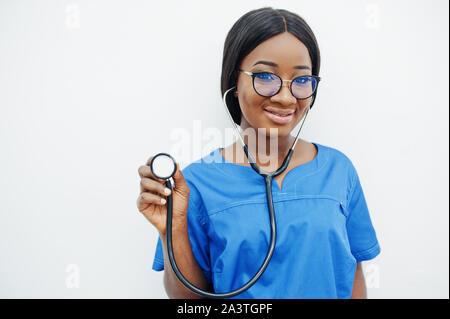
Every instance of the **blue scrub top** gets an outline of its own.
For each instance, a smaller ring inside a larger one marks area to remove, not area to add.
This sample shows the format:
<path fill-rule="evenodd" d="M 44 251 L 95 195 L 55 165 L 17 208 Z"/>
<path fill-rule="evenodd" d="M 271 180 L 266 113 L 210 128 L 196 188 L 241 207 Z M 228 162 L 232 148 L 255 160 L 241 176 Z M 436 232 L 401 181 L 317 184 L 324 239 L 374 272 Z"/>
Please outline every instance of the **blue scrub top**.
<path fill-rule="evenodd" d="M 381 252 L 357 172 L 349 158 L 338 150 L 313 142 L 319 152 L 313 160 L 291 169 L 284 178 L 281 191 L 277 182 L 273 181 L 272 188 L 277 227 L 276 247 L 267 269 L 255 284 L 246 291 L 232 298 L 287 299 L 316 298 L 350 298 L 355 274 L 356 263 L 374 258 Z M 218 148 L 206 156 L 184 168 L 182 172 L 190 189 L 188 213 L 188 231 L 194 255 L 209 282 L 213 284 L 215 292 L 222 293 L 237 289 L 249 281 L 261 266 L 268 250 L 270 239 L 270 224 L 264 179 L 250 167 L 225 161 Z M 159 237 L 152 269 L 159 271 L 164 270 L 164 260 L 161 241 Z"/>

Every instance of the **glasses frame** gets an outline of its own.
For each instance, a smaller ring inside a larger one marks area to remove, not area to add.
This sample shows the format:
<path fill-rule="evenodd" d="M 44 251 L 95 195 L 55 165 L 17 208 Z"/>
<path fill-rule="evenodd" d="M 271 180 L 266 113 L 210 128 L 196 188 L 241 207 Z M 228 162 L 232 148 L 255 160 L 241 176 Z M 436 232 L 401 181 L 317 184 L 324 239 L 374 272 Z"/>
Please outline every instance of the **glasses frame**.
<path fill-rule="evenodd" d="M 252 77 L 252 84 L 255 91 L 258 95 L 265 97 L 270 97 L 274 96 L 279 93 L 279 92 L 283 86 L 284 81 L 285 82 L 290 82 L 289 89 L 292 95 L 293 96 L 298 100 L 302 100 L 307 99 L 314 95 L 317 90 L 321 77 L 313 75 L 303 75 L 295 77 L 293 80 L 285 80 L 281 78 L 281 77 L 274 73 L 266 71 L 256 72 L 252 72 L 243 70 L 239 70 L 239 71 Z M 255 79 L 256 75 L 266 73 L 270 74 L 279 78 L 281 82 L 281 84 L 279 88 L 273 95 L 267 96 L 261 94 L 256 90 L 255 85 Z M 298 77 L 310 77 L 314 78 L 317 82 L 317 83 L 312 93 L 312 94 L 307 97 L 301 98 L 297 98 L 293 93 L 292 88 L 292 84 Z"/>

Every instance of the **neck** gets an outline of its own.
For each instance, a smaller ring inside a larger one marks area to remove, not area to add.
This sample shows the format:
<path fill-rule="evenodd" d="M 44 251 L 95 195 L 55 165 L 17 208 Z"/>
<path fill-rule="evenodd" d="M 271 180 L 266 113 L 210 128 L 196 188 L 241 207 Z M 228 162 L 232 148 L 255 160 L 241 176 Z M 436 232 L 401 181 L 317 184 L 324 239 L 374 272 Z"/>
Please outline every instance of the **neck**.
<path fill-rule="evenodd" d="M 247 146 L 250 153 L 255 158 L 257 166 L 268 171 L 272 171 L 278 169 L 283 162 L 289 150 L 293 145 L 295 138 L 289 134 L 285 136 L 279 136 L 276 134 L 272 134 L 264 132 L 258 132 L 259 130 L 252 128 L 243 128 L 244 131 L 249 133 L 243 135 L 244 142 Z M 248 163 L 247 157 L 245 159 L 246 163 Z"/>

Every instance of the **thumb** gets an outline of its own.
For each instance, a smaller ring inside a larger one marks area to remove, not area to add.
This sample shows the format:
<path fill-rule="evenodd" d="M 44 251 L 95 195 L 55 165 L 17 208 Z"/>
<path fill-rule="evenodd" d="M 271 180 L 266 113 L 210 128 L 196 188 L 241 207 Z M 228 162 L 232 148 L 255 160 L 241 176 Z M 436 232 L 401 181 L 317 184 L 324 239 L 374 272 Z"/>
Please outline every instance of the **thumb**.
<path fill-rule="evenodd" d="M 174 191 L 179 193 L 185 195 L 189 194 L 189 188 L 185 179 L 180 169 L 179 163 L 176 163 L 176 171 L 173 176 L 173 177 L 175 184 Z"/>

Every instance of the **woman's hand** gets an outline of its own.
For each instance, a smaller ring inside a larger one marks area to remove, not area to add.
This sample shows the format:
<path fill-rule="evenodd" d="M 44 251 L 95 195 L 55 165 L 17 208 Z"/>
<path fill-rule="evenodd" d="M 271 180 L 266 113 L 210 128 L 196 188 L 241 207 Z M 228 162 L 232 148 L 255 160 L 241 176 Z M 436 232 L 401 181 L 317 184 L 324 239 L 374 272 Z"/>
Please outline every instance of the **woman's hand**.
<path fill-rule="evenodd" d="M 145 165 L 139 167 L 138 172 L 141 179 L 140 182 L 140 194 L 137 200 L 137 206 L 139 211 L 156 227 L 160 234 L 165 235 L 166 231 L 167 201 L 167 196 L 170 195 L 170 191 L 165 185 L 165 181 L 154 176 L 151 171 L 149 165 L 152 158 L 151 156 Z M 179 169 L 179 165 L 177 162 L 176 167 L 176 171 L 173 176 L 175 186 L 172 193 L 173 203 L 173 223 L 186 223 L 187 212 L 188 208 L 189 194 L 190 190 L 185 180 L 183 175 Z"/>

